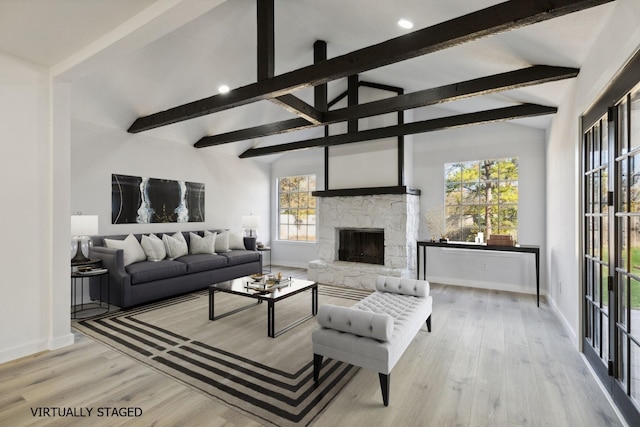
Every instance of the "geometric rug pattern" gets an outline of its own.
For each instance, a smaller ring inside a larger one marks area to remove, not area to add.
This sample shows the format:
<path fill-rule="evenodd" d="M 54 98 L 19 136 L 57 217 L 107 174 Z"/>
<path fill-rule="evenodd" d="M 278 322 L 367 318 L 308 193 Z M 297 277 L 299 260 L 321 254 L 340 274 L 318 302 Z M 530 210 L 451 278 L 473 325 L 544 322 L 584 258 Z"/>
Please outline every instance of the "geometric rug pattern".
<path fill-rule="evenodd" d="M 283 426 L 306 425 L 312 422 L 338 394 L 355 374 L 359 368 L 326 358 L 323 363 L 319 385 L 314 384 L 310 333 L 318 326 L 314 317 L 274 339 L 266 336 L 266 304 L 258 304 L 254 307 L 214 321 L 208 320 L 208 291 L 204 290 L 180 297 L 73 323 L 75 329 L 245 414 L 266 425 Z M 276 302 L 276 323 L 286 323 L 309 314 L 311 307 L 310 291 Z M 368 295 L 369 291 L 318 285 L 319 304 L 350 305 Z M 246 305 L 249 299 L 223 293 L 216 293 L 216 312 L 221 313 Z"/>

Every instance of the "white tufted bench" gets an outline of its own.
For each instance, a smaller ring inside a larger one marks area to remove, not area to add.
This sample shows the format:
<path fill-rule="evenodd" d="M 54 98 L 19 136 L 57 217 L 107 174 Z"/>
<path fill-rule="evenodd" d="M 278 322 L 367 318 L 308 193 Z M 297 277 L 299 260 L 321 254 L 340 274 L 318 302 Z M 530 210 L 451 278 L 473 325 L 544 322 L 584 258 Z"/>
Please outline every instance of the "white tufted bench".
<path fill-rule="evenodd" d="M 432 298 L 429 294 L 430 290 L 428 281 L 392 277 L 378 276 L 376 280 L 376 291 L 351 307 L 345 307 L 326 304 L 320 307 L 316 318 L 320 327 L 312 332 L 312 341 L 314 357 L 314 381 L 318 382 L 323 356 L 378 372 L 379 376 L 384 405 L 388 406 L 389 396 L 390 372 L 425 322 L 428 330 L 431 331 Z"/>

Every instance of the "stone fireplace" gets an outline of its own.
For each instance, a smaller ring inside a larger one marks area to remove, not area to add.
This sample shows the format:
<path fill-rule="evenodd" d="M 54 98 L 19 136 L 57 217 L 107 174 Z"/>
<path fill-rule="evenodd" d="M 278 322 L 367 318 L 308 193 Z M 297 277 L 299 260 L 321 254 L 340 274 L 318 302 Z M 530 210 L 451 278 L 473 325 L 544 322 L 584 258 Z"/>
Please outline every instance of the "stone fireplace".
<path fill-rule="evenodd" d="M 343 196 L 326 196 L 318 195 L 318 227 L 319 259 L 310 262 L 308 268 L 308 279 L 325 284 L 341 285 L 358 288 L 375 289 L 375 276 L 382 275 L 401 277 L 415 277 L 416 259 L 416 242 L 418 237 L 419 217 L 419 191 L 402 193 Z M 356 242 L 351 245 L 357 248 L 351 252 L 351 260 L 342 260 L 339 246 L 341 234 L 355 235 Z M 382 259 L 379 263 L 362 262 L 356 258 L 360 255 L 364 258 L 370 259 L 374 240 L 382 238 Z"/>

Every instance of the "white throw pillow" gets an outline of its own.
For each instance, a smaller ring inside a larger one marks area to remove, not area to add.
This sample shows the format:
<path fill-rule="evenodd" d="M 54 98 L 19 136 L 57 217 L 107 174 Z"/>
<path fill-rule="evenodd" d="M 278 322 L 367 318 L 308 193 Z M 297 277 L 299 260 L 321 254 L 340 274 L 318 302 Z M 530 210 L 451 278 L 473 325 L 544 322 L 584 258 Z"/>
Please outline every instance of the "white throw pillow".
<path fill-rule="evenodd" d="M 188 254 L 188 247 L 185 239 L 181 232 L 178 232 L 173 235 L 164 234 L 162 238 L 166 251 L 168 259 L 172 260 L 177 258 Z"/>
<path fill-rule="evenodd" d="M 190 232 L 190 243 L 189 254 L 216 254 L 215 249 L 216 233 L 212 233 L 203 237 L 195 233 Z"/>
<path fill-rule="evenodd" d="M 119 249 L 123 249 L 123 257 L 125 266 L 132 264 L 132 263 L 146 260 L 146 254 L 136 238 L 133 234 L 129 234 L 124 240 L 108 239 L 104 238 L 105 244 L 108 248 Z"/>
<path fill-rule="evenodd" d="M 217 253 L 230 252 L 229 245 L 229 230 L 218 233 L 215 240 L 215 250 Z M 216 234 L 205 230 L 205 236 L 212 234 Z"/>
<path fill-rule="evenodd" d="M 141 245 L 146 255 L 146 259 L 149 261 L 156 262 L 161 260 L 166 257 L 166 251 L 164 243 L 161 239 L 154 234 L 147 235 L 143 235 L 141 241 Z"/>
<path fill-rule="evenodd" d="M 236 249 L 246 250 L 244 243 L 243 233 L 240 231 L 241 232 L 237 232 L 229 233 L 229 249 L 233 250 Z"/>

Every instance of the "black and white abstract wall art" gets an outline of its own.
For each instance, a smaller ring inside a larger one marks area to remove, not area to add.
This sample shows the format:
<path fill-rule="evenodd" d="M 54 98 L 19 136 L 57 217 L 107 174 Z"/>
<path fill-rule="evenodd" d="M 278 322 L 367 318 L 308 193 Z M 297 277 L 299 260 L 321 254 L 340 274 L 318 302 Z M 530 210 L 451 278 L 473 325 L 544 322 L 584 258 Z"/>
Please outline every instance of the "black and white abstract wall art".
<path fill-rule="evenodd" d="M 205 222 L 205 185 L 201 183 L 112 174 L 112 224 L 142 223 L 197 222 Z"/>

